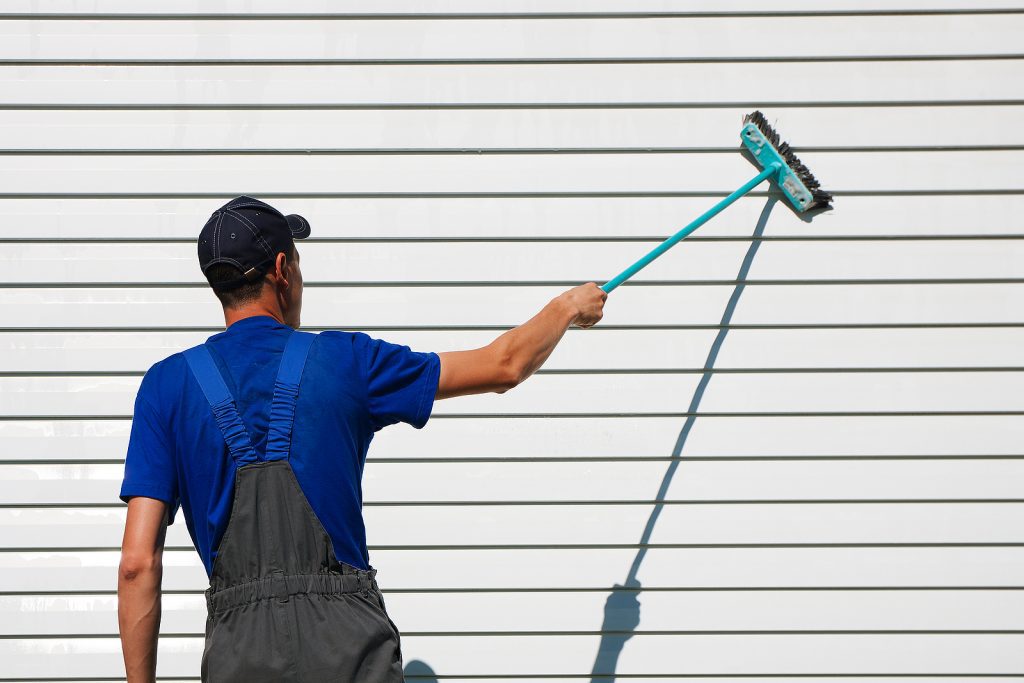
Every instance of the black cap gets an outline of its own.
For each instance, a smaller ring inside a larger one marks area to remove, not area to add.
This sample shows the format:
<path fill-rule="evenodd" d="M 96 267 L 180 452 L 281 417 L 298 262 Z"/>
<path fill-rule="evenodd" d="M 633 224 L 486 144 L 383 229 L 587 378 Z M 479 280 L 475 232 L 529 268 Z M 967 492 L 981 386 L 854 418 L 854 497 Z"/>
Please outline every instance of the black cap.
<path fill-rule="evenodd" d="M 228 290 L 243 284 L 261 279 L 274 262 L 279 252 L 290 253 L 294 239 L 304 239 L 310 235 L 310 225 L 304 218 L 296 214 L 286 216 L 266 203 L 248 196 L 239 196 L 225 204 L 213 213 L 201 231 L 198 240 L 198 255 L 201 268 L 205 276 L 210 266 L 220 263 L 230 264 L 238 268 L 240 274 L 237 279 L 211 285 L 216 291 Z"/>

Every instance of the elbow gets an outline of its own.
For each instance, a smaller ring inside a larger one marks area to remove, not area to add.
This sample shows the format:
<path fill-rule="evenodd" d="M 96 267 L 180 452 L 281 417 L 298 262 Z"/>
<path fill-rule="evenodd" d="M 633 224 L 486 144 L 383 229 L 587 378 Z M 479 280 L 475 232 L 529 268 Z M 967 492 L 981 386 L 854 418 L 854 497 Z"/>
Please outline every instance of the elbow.
<path fill-rule="evenodd" d="M 506 384 L 495 390 L 495 393 L 502 394 L 506 393 L 510 389 L 514 388 L 515 384 Z"/>
<path fill-rule="evenodd" d="M 501 357 L 497 374 L 498 378 L 496 393 L 502 394 L 515 387 L 525 379 L 523 370 L 518 362 L 511 356 L 506 355 Z"/>
<path fill-rule="evenodd" d="M 119 565 L 118 574 L 119 579 L 124 582 L 135 582 L 141 577 L 149 576 L 160 573 L 162 569 L 161 557 L 158 555 L 127 555 L 123 554 Z"/>
<path fill-rule="evenodd" d="M 521 374 L 513 370 L 510 370 L 503 373 L 499 388 L 494 391 L 502 395 L 522 382 Z"/>

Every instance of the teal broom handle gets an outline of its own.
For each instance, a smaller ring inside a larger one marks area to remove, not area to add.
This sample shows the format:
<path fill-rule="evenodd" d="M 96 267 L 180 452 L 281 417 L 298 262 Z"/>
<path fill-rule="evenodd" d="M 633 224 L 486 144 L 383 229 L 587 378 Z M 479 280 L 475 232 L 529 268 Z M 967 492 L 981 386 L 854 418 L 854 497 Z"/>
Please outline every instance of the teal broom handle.
<path fill-rule="evenodd" d="M 780 171 L 782 167 L 777 163 L 771 163 L 763 169 L 760 173 L 734 192 L 722 200 L 695 220 L 664 241 L 613 279 L 601 286 L 606 293 L 610 292 L 622 283 L 651 262 L 678 242 L 690 234 L 735 201 L 749 192 L 766 179 Z"/>

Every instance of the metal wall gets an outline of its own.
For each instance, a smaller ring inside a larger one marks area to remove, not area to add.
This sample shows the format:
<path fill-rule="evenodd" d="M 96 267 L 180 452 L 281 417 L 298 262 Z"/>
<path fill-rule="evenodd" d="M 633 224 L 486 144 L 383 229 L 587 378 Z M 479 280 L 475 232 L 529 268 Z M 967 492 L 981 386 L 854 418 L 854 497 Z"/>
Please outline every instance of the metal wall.
<path fill-rule="evenodd" d="M 835 197 L 835 211 L 805 222 L 761 191 L 742 201 L 609 295 L 603 322 L 591 330 L 571 329 L 540 372 L 510 393 L 445 399 L 422 432 L 397 424 L 374 439 L 364 482 L 371 557 L 403 640 L 406 663 L 417 659 L 446 680 L 612 680 L 724 682 L 803 676 L 802 681 L 1005 680 L 1024 678 L 1024 125 L 1024 9 L 1014 2 L 549 2 L 200 2 L 10 2 L 0 15 L 0 608 L 0 681 L 124 680 L 116 620 L 116 573 L 125 508 L 117 499 L 135 392 L 148 366 L 223 329 L 221 312 L 195 264 L 194 239 L 208 214 L 230 196 L 247 192 L 309 217 L 316 237 L 301 245 L 305 280 L 304 329 L 356 329 L 427 352 L 483 346 L 576 283 L 607 280 L 755 172 L 736 150 L 742 114 L 761 107 Z M 206 578 L 180 517 L 167 537 L 159 669 L 163 679 L 199 680 Z"/>

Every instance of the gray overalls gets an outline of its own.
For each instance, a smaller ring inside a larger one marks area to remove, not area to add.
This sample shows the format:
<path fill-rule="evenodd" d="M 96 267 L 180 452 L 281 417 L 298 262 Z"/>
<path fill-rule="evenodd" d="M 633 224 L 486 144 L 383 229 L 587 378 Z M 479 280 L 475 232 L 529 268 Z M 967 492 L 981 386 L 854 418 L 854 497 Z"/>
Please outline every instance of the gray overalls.
<path fill-rule="evenodd" d="M 208 612 L 200 678 L 205 683 L 327 683 L 401 683 L 403 676 L 399 631 L 388 615 L 375 578 L 376 569 L 362 570 L 337 560 L 328 534 L 311 508 L 289 464 L 291 433 L 302 370 L 316 334 L 294 331 L 287 341 L 275 384 L 265 457 L 258 459 L 233 399 L 205 343 L 185 351 L 185 356 L 208 401 L 237 468 L 233 501 L 227 528 L 219 544 L 206 597 Z"/>

